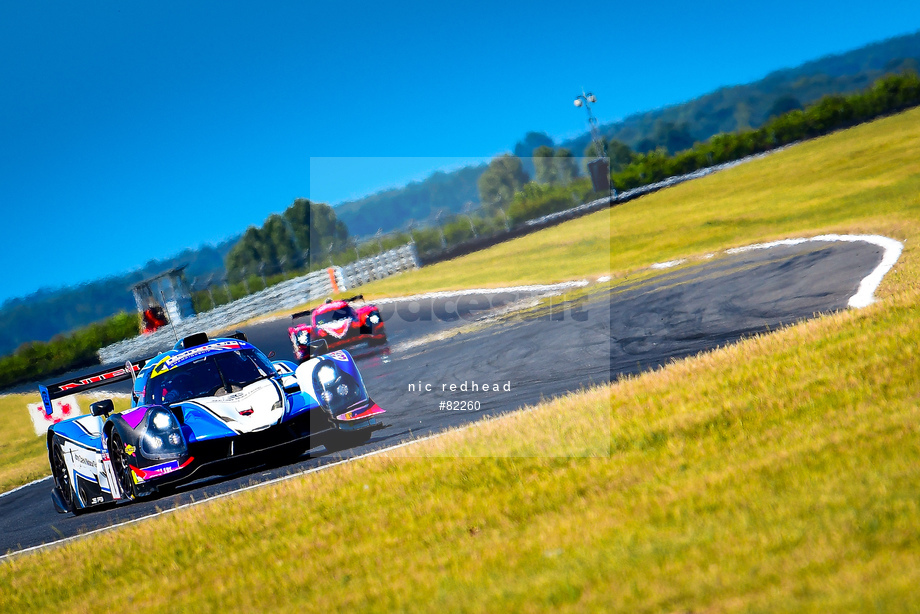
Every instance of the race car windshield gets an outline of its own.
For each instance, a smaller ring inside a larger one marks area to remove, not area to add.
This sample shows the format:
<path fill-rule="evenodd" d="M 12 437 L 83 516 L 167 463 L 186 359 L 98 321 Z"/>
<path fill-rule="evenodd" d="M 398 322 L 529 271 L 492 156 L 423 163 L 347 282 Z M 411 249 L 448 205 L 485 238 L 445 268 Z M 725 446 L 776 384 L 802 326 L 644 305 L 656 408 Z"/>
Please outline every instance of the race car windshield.
<path fill-rule="evenodd" d="M 248 349 L 244 349 L 205 357 L 190 363 L 172 369 L 163 374 L 151 378 L 146 387 L 145 404 L 170 404 L 201 397 L 220 396 L 241 390 L 247 385 L 274 374 L 274 369 L 268 360 L 261 353 Z"/>
<path fill-rule="evenodd" d="M 354 315 L 354 311 L 348 306 L 342 308 L 322 313 L 316 315 L 315 321 L 317 325 L 325 324 L 331 322 L 348 319 L 353 319 Z"/>

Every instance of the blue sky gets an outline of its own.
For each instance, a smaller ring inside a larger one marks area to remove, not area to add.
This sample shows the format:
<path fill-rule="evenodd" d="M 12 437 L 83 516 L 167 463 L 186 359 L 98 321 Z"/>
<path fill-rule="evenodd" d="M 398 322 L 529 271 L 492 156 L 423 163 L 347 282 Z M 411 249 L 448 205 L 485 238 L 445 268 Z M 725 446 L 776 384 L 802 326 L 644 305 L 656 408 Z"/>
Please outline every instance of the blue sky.
<path fill-rule="evenodd" d="M 0 300 L 48 287 L 74 284 L 136 268 L 151 259 L 168 257 L 186 247 L 217 242 L 263 220 L 302 196 L 333 204 L 425 176 L 437 168 L 506 152 L 529 130 L 544 131 L 560 140 L 586 130 L 584 113 L 571 105 L 582 86 L 599 96 L 595 111 L 602 122 L 696 97 L 720 86 L 753 81 L 770 71 L 920 29 L 920 3 L 913 1 L 846 2 L 698 3 L 427 2 L 397 3 L 96 0 L 89 2 L 0 0 L 0 205 L 3 210 Z"/>

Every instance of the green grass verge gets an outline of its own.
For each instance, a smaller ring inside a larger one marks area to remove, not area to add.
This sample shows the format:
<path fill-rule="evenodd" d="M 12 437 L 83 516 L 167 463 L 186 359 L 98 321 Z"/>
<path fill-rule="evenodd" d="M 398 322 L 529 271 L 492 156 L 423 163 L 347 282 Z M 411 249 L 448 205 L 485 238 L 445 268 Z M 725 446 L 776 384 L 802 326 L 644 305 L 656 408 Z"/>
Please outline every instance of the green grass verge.
<path fill-rule="evenodd" d="M 422 444 L 256 490 L 0 564 L 0 611 L 95 611 L 131 596 L 132 611 L 292 610 L 309 608 L 440 611 L 906 611 L 920 603 L 920 274 L 920 112 L 913 111 L 798 146 L 768 158 L 619 207 L 610 213 L 613 270 L 621 276 L 651 263 L 769 239 L 832 232 L 885 234 L 905 241 L 905 252 L 878 292 L 884 300 L 868 308 L 821 318 L 667 366 L 657 371 L 454 432 Z M 435 284 L 461 263 L 444 263 Z M 592 428 L 600 420 L 610 420 L 609 430 Z"/>
<path fill-rule="evenodd" d="M 50 474 L 47 454 L 44 438 L 36 435 L 27 409 L 28 404 L 42 402 L 36 390 L 36 394 L 13 394 L 0 397 L 0 493 Z M 88 412 L 92 399 L 80 396 L 78 402 L 83 410 Z M 129 404 L 128 398 L 114 400 L 116 409 L 121 410 L 126 409 Z"/>
<path fill-rule="evenodd" d="M 50 474 L 44 440 L 35 434 L 27 409 L 27 404 L 40 402 L 39 394 L 30 395 L 11 395 L 0 397 L 0 492 L 4 492 L 12 488 L 46 476 Z"/>

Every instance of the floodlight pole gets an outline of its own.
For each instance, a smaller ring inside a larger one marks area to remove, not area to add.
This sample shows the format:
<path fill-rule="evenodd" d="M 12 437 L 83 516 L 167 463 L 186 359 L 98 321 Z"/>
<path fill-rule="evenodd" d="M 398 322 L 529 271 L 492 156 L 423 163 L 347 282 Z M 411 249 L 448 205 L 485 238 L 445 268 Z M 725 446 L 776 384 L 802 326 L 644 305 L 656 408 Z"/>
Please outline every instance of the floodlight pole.
<path fill-rule="evenodd" d="M 592 112 L 590 104 L 596 102 L 596 96 L 589 92 L 585 93 L 583 89 L 583 93 L 575 97 L 574 104 L 577 107 L 584 106 L 588 115 L 589 124 L 595 152 L 595 160 L 603 158 L 608 159 L 607 164 L 607 172 L 609 175 L 610 169 L 610 165 L 605 143 L 601 138 L 597 125 L 598 123 L 596 118 Z M 608 195 L 610 204 L 618 194 L 607 176 L 608 187 Z"/>
<path fill-rule="evenodd" d="M 588 115 L 588 119 L 590 127 L 591 136 L 595 146 L 595 158 L 607 157 L 606 147 L 603 141 L 601 140 L 599 131 L 597 126 L 598 122 L 591 109 L 590 104 L 596 102 L 596 98 L 591 92 L 583 93 L 575 97 L 574 104 L 577 107 L 584 106 Z"/>

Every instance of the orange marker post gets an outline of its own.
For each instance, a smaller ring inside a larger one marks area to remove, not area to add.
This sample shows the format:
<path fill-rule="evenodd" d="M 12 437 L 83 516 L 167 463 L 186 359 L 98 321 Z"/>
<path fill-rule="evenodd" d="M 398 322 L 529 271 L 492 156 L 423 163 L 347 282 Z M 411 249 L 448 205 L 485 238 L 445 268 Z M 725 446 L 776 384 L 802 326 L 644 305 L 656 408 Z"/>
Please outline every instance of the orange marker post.
<path fill-rule="evenodd" d="M 327 272 L 329 276 L 332 288 L 334 294 L 340 292 L 336 279 L 335 275 L 335 271 L 333 267 L 327 268 Z"/>

